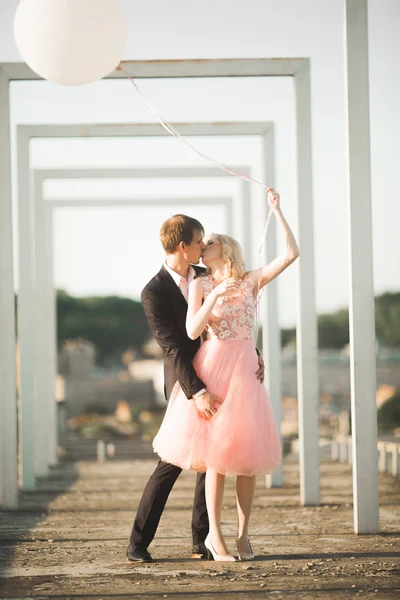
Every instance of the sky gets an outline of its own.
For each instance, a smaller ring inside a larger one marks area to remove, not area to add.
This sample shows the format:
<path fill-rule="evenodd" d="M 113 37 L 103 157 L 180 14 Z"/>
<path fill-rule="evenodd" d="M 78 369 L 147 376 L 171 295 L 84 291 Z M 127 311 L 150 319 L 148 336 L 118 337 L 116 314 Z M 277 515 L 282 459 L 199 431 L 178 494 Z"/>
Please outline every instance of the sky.
<path fill-rule="evenodd" d="M 184 0 L 148 0 L 144 2 L 124 0 L 129 32 L 124 59 L 134 60 L 208 58 L 311 57 L 311 69 L 316 298 L 318 312 L 329 312 L 348 305 L 348 233 L 346 195 L 346 144 L 344 80 L 344 0 L 205 0 L 200 4 Z M 240 183 L 233 177 L 217 179 L 159 179 L 91 181 L 63 180 L 48 182 L 44 190 L 45 198 L 142 198 L 141 208 L 79 208 L 57 209 L 54 213 L 54 256 L 56 285 L 75 295 L 118 294 L 135 298 L 164 261 L 157 234 L 163 220 L 176 212 L 185 212 L 201 219 L 207 231 L 226 231 L 225 209 L 201 205 L 202 197 L 233 198 L 236 207 L 240 199 Z M 369 0 L 371 145 L 375 293 L 400 290 L 400 208 L 397 174 L 400 159 L 400 83 L 398 59 L 399 53 L 400 2 L 396 0 Z M 294 195 L 294 136 L 293 91 L 291 78 L 140 80 L 139 85 L 146 97 L 168 121 L 184 122 L 233 121 L 273 121 L 276 129 L 276 188 L 281 194 L 282 208 L 293 230 L 297 231 L 297 210 Z M 154 122 L 154 117 L 128 81 L 101 81 L 72 89 L 45 82 L 15 82 L 10 87 L 13 150 L 15 150 L 15 126 L 20 123 Z M 207 163 L 176 139 L 70 140 L 39 140 L 31 144 L 32 168 L 115 167 L 207 167 Z M 253 178 L 263 178 L 262 151 L 259 137 L 190 138 L 201 151 L 234 167 L 250 166 Z M 0 62 L 21 61 L 13 39 L 12 26 L 17 0 L 2 0 L 0 7 Z M 282 274 L 279 284 L 280 323 L 288 327 L 296 322 L 296 266 Z M 254 226 L 250 266 L 255 268 L 263 226 L 260 217 L 264 199 L 258 187 L 251 184 L 251 216 Z M 235 211 L 234 234 L 241 241 L 241 222 Z M 145 207 L 147 198 L 159 199 L 163 207 Z M 14 204 L 16 199 L 14 163 Z M 187 203 L 197 197 L 199 204 Z M 278 250 L 283 251 L 281 238 Z"/>

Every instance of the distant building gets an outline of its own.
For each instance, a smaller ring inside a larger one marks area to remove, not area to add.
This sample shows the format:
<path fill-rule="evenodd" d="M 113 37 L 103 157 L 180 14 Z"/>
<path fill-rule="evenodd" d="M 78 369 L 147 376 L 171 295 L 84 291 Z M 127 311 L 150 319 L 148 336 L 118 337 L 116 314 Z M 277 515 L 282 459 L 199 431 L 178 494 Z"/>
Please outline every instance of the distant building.
<path fill-rule="evenodd" d="M 87 379 L 90 372 L 93 368 L 95 364 L 95 348 L 92 342 L 79 338 L 77 339 L 70 339 L 65 341 L 59 353 L 58 360 L 58 372 L 66 378 L 74 380 L 82 380 Z"/>

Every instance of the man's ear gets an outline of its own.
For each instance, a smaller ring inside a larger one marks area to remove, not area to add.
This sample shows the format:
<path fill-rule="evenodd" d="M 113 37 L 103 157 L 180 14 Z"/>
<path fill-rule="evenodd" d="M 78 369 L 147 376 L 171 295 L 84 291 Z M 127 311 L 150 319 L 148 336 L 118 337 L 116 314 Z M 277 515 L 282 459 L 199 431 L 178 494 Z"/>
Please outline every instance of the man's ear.
<path fill-rule="evenodd" d="M 179 251 L 181 252 L 185 252 L 186 248 L 186 246 L 185 242 L 181 241 L 178 246 Z"/>

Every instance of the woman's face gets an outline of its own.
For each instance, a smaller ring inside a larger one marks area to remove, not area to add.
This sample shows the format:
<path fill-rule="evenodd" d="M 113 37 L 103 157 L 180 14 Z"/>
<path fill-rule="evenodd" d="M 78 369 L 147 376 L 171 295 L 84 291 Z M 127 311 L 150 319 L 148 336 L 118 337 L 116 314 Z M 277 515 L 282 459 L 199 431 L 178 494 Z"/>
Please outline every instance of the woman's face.
<path fill-rule="evenodd" d="M 203 253 L 202 260 L 205 265 L 209 267 L 216 260 L 221 260 L 221 251 L 222 249 L 221 244 L 218 240 L 214 238 L 210 238 L 206 243 L 206 247 Z"/>

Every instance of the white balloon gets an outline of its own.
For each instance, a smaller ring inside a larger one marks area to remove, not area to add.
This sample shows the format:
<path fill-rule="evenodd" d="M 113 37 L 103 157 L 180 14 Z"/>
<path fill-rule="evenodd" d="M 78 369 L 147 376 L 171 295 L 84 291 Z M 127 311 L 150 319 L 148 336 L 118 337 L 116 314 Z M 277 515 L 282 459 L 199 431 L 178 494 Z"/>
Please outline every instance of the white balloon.
<path fill-rule="evenodd" d="M 80 85 L 93 82 L 105 76 L 114 70 L 120 62 L 125 48 L 127 35 L 124 14 L 120 0 L 21 0 L 16 12 L 14 23 L 14 36 L 21 55 L 30 68 L 42 77 L 52 82 L 64 85 Z"/>

